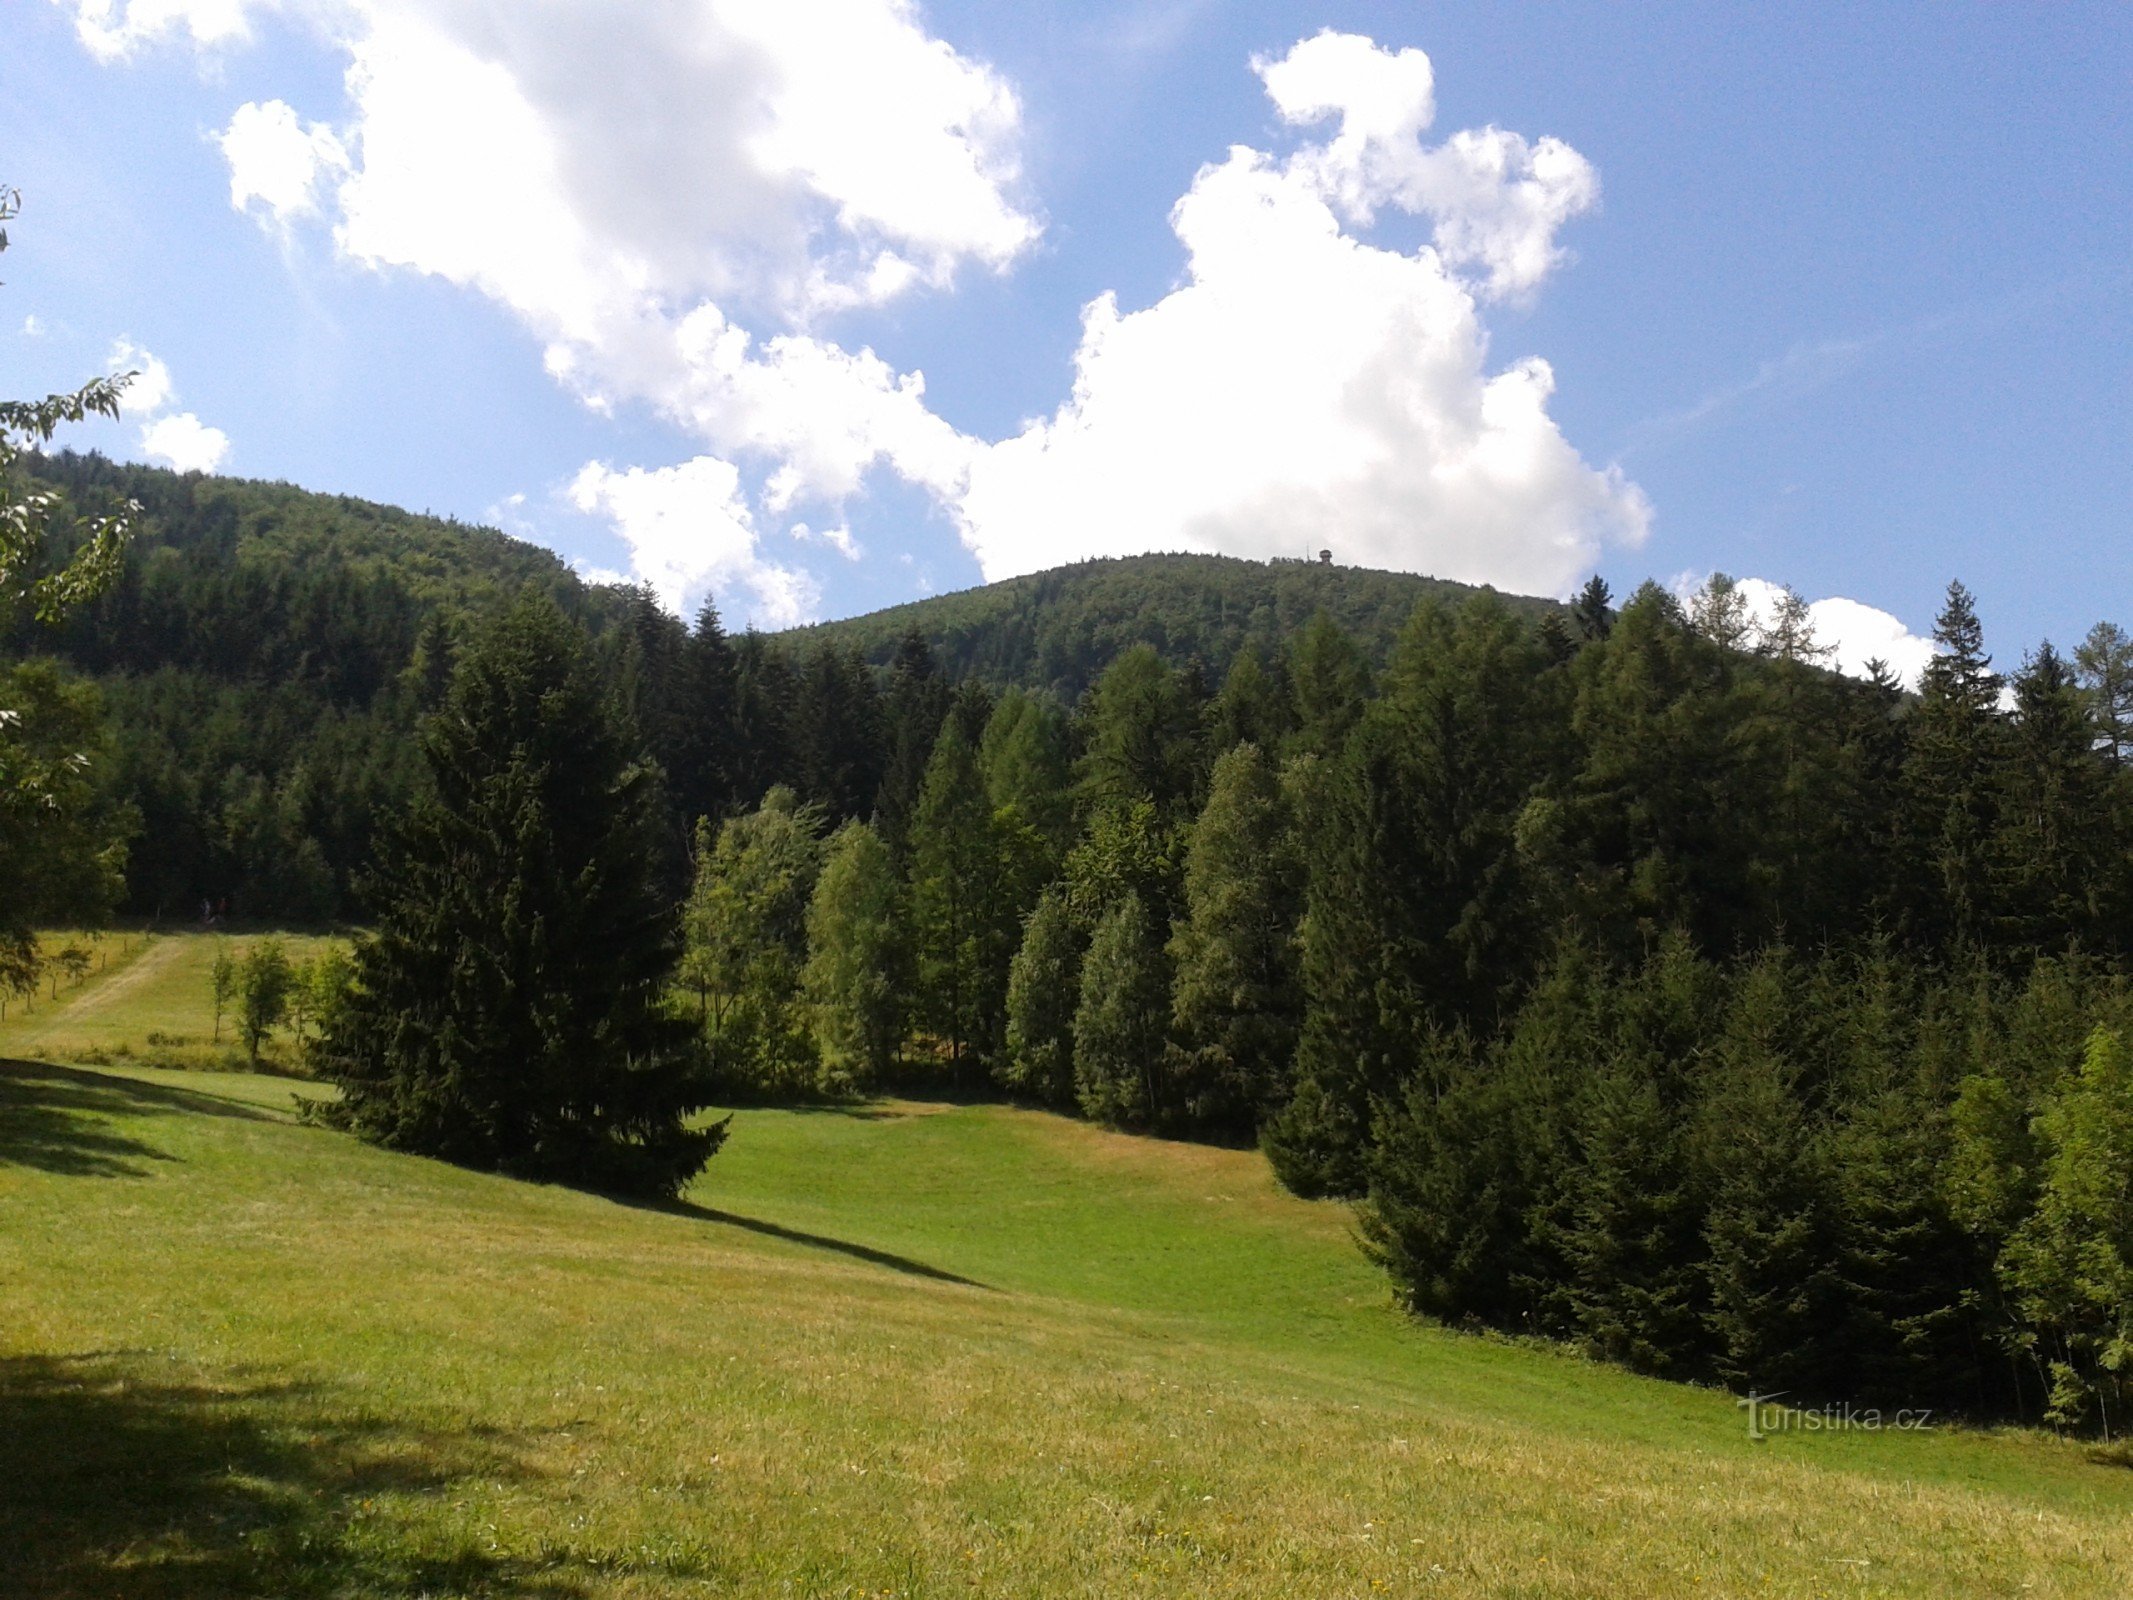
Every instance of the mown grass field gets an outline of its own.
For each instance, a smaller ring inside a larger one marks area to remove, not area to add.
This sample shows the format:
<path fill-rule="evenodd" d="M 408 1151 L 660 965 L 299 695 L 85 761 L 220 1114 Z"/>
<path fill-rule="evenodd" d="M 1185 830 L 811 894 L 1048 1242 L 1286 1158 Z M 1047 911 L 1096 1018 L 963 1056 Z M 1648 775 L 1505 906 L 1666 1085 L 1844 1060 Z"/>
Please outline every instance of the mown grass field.
<path fill-rule="evenodd" d="M 1561 1354 L 1423 1328 L 1395 1315 L 1338 1209 L 1282 1196 L 1254 1154 L 1161 1144 L 1006 1108 L 888 1104 L 833 1112 L 748 1111 L 682 1208 L 651 1210 L 378 1152 L 288 1116 L 298 1084 L 247 1075 L 15 1063 L 0 1076 L 0 1595 L 162 1596 L 2101 1595 L 2133 1593 L 2133 1473 L 2047 1436 L 1940 1431 L 1789 1434 L 1754 1443 L 1728 1396 L 1638 1380 Z M 160 978 L 118 996 L 146 1016 Z"/>
<path fill-rule="evenodd" d="M 29 1006 L 11 999 L 0 1019 L 0 1055 L 103 1064 L 108 1062 L 193 1068 L 244 1065 L 232 1003 L 217 1030 L 210 977 L 217 949 L 226 947 L 238 961 L 262 935 L 246 933 L 227 936 L 187 933 L 106 932 L 91 945 L 88 936 L 54 931 L 40 937 L 47 954 L 73 942 L 90 948 L 96 965 L 80 985 L 61 976 L 55 999 L 49 979 Z M 338 939 L 282 933 L 279 938 L 293 961 L 307 960 Z M 285 1032 L 268 1042 L 263 1058 L 271 1065 L 292 1055 Z"/>

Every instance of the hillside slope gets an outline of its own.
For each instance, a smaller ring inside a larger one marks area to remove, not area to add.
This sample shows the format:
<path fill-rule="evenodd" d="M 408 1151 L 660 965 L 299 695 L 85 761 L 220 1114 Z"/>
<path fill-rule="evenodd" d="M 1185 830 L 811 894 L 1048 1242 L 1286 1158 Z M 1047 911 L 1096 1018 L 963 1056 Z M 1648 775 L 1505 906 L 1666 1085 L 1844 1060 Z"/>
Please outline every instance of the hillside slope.
<path fill-rule="evenodd" d="M 38 1596 L 1291 1595 L 2124 1594 L 2133 1583 L 2133 1478 L 2046 1438 L 1934 1432 L 1792 1433 L 1752 1443 L 1727 1396 L 1639 1380 L 1558 1354 L 1426 1329 L 1394 1315 L 1337 1209 L 1279 1195 L 1257 1155 L 1131 1140 L 1031 1112 L 892 1104 L 821 1113 L 749 1111 L 683 1208 L 647 1210 L 382 1153 L 289 1119 L 285 1084 L 238 1075 L 89 1072 L 10 1062 L 0 1080 L 0 1438 L 38 1471 L 0 1473 L 0 1592 Z"/>
<path fill-rule="evenodd" d="M 1433 597 L 1455 602 L 1477 591 L 1470 586 L 1424 576 L 1294 560 L 1264 563 L 1212 555 L 1160 554 L 1089 561 L 789 632 L 783 638 L 857 648 L 871 661 L 884 665 L 910 630 L 927 639 L 951 677 L 975 676 L 997 687 L 1049 688 L 1072 700 L 1120 650 L 1145 642 L 1176 664 L 1199 663 L 1217 683 L 1238 650 L 1250 640 L 1270 650 L 1322 609 L 1380 660 L 1417 604 Z M 1542 615 L 1556 603 L 1531 597 L 1506 596 L 1512 608 Z"/>

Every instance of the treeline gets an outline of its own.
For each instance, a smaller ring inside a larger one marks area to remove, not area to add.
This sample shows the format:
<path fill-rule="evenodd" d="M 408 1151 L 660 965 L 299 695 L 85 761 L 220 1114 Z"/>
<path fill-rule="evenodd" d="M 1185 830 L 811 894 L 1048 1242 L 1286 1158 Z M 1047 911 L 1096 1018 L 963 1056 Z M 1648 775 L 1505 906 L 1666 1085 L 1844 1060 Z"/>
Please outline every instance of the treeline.
<path fill-rule="evenodd" d="M 92 762 L 105 811 L 121 813 L 135 845 L 108 899 L 132 917 L 193 920 L 204 906 L 251 922 L 311 926 L 365 916 L 359 884 L 376 847 L 376 820 L 406 806 L 419 782 L 415 727 L 441 700 L 455 661 L 483 620 L 530 586 L 591 634 L 602 673 L 622 683 L 665 764 L 669 875 L 678 884 L 694 818 L 744 810 L 781 782 L 840 817 L 870 814 L 886 783 L 908 806 L 918 777 L 904 722 L 884 699 L 897 651 L 914 630 L 928 640 L 942 677 L 1051 687 L 1070 703 L 1131 642 L 1150 642 L 1167 660 L 1221 673 L 1240 649 L 1278 656 L 1288 635 L 1322 608 L 1379 661 L 1419 596 L 1469 591 L 1424 578 L 1291 562 L 1271 566 L 1211 557 L 1151 557 L 1086 565 L 777 637 L 682 625 L 643 591 L 585 585 L 551 553 L 492 531 L 284 485 L 184 475 L 64 452 L 32 460 L 36 480 L 87 512 L 137 502 L 134 534 L 111 585 L 54 629 L 18 613 L 0 628 L 0 654 L 54 658 L 98 687 L 107 733 Z"/>
<path fill-rule="evenodd" d="M 1921 692 L 1829 672 L 1797 601 L 1760 628 L 1723 578 L 1686 605 L 1648 585 L 1616 615 L 1600 587 L 1535 626 L 1489 596 L 1417 610 L 1384 671 L 1324 616 L 1272 654 L 1244 650 L 1216 691 L 1146 648 L 1124 652 L 1071 711 L 1047 696 L 948 686 L 913 639 L 877 696 L 852 666 L 854 717 L 877 720 L 900 761 L 841 790 L 780 788 L 751 813 L 697 827 L 683 979 L 728 1090 L 777 1094 L 947 1079 L 1174 1136 L 1261 1141 L 1290 1188 L 1362 1200 L 1371 1244 L 1413 1306 L 1452 1320 L 1570 1337 L 1639 1368 L 1778 1388 L 2099 1422 L 2124 1402 L 2133 1283 L 2133 1141 L 2068 1132 L 2090 1116 L 2132 1125 L 2117 1053 L 2133 918 L 2132 642 L 2102 625 L 2070 661 L 2043 645 L 2006 681 L 1993 670 L 1969 595 L 1953 587 Z"/>

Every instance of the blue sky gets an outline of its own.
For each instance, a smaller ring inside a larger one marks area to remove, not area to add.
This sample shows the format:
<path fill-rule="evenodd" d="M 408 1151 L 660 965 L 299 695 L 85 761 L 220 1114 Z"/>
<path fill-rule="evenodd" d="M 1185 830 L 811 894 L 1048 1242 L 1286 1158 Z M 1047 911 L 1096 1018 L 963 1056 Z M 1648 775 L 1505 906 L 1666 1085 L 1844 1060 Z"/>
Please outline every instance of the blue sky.
<path fill-rule="evenodd" d="M 637 572 L 682 607 L 711 592 L 732 620 L 836 616 L 1082 555 L 1155 547 L 1336 555 L 1540 592 L 1721 569 L 1796 587 L 1851 651 L 1914 652 L 1874 608 L 1923 633 L 1951 576 L 1972 586 L 2003 660 L 2045 635 L 2069 645 L 2102 615 L 2133 624 L 2133 15 L 2120 5 L 1823 7 L 933 3 L 729 0 L 592 6 L 559 0 L 25 0 L 11 8 L 0 173 L 26 200 L 0 275 L 0 390 L 66 387 L 115 359 L 150 365 L 139 414 L 78 441 L 500 523 L 600 571 Z"/>

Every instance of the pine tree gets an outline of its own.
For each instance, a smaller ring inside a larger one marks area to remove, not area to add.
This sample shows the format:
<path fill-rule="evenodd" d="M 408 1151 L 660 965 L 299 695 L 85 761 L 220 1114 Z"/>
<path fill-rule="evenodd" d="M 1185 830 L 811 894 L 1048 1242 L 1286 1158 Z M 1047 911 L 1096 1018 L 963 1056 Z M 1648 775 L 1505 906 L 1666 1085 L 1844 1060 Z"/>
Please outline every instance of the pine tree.
<path fill-rule="evenodd" d="M 1169 983 L 1161 933 L 1139 897 L 1130 893 L 1097 927 L 1084 960 L 1073 1032 L 1077 1097 L 1085 1115 L 1117 1127 L 1144 1128 L 1162 1126 L 1174 1109 L 1163 1068 L 1170 1007 Z"/>
<path fill-rule="evenodd" d="M 857 653 L 825 643 L 808 657 L 799 678 L 789 726 L 794 785 L 803 798 L 821 806 L 832 824 L 870 815 L 883 780 L 883 706 L 870 669 Z"/>
<path fill-rule="evenodd" d="M 664 993 L 674 964 L 671 918 L 648 878 L 651 788 L 636 748 L 597 684 L 581 634 L 545 599 L 526 594 L 487 627 L 459 663 L 443 710 L 426 725 L 423 747 L 431 786 L 403 821 L 396 845 L 374 884 L 378 931 L 356 947 L 357 987 L 319 1051 L 324 1070 L 343 1090 L 333 1116 L 372 1141 L 518 1176 L 654 1194 L 675 1194 L 718 1148 L 724 1128 L 687 1125 L 705 1097 L 686 1027 L 667 1013 Z"/>
<path fill-rule="evenodd" d="M 893 1067 L 902 1040 L 905 1002 L 909 990 L 906 925 L 902 914 L 901 884 L 892 855 L 874 828 L 850 821 L 831 838 L 807 913 L 809 957 L 801 985 L 820 1057 L 830 1088 L 863 1088 L 882 1081 Z"/>
<path fill-rule="evenodd" d="M 1173 1032 L 1177 1047 L 1174 1078 L 1183 1127 L 1199 1133 L 1249 1137 L 1263 1115 L 1283 1100 L 1300 1011 L 1294 939 L 1301 898 L 1279 786 L 1257 746 L 1240 743 L 1216 761 L 1207 804 L 1192 830 L 1185 857 L 1184 915 L 1171 949 L 1175 973 Z"/>
<path fill-rule="evenodd" d="M 1005 1089 L 1064 1110 L 1075 1105 L 1073 1026 L 1081 988 L 1081 951 L 1072 913 L 1064 893 L 1056 886 L 1047 889 L 1026 921 L 1023 936 L 1010 967 L 1006 999 L 1006 1047 L 995 1076 Z"/>

